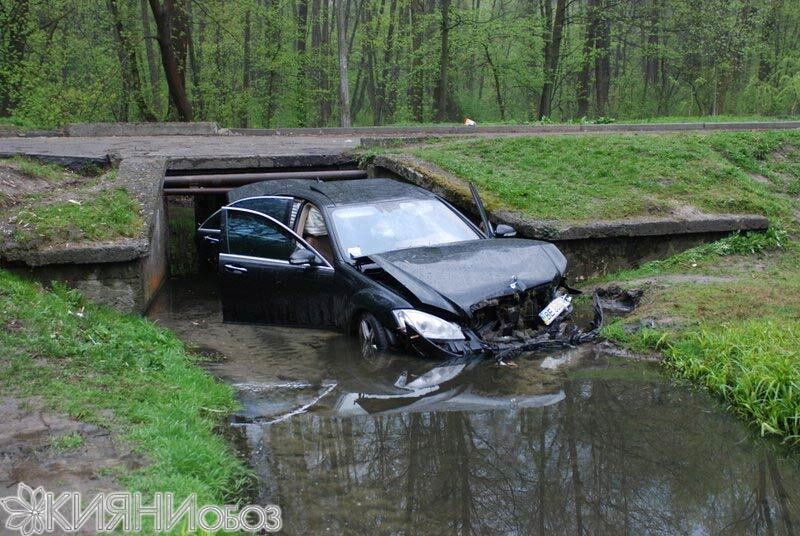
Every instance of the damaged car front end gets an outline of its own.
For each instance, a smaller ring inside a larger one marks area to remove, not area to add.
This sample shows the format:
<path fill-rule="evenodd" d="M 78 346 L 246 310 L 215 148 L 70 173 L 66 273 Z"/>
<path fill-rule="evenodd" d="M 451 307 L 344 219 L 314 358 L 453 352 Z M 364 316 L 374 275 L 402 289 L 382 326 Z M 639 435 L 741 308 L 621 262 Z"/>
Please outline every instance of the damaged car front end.
<path fill-rule="evenodd" d="M 515 239 L 495 239 L 451 244 L 436 247 L 401 250 L 357 259 L 356 265 L 365 275 L 403 295 L 416 306 L 412 309 L 392 310 L 395 329 L 393 334 L 399 345 L 420 355 L 453 358 L 478 353 L 502 361 L 530 351 L 580 344 L 595 339 L 604 320 L 597 296 L 592 299 L 593 318 L 585 330 L 573 323 L 573 296 L 581 293 L 567 286 L 564 276 L 568 262 L 554 245 L 538 241 Z"/>

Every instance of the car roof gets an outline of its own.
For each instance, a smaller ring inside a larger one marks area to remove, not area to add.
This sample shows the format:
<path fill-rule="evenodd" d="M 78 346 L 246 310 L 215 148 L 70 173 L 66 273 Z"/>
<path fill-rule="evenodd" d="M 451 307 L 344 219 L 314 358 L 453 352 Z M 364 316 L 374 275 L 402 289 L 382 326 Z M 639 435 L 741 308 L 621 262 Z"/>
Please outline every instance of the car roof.
<path fill-rule="evenodd" d="M 349 204 L 375 202 L 393 199 L 424 198 L 435 198 L 434 194 L 416 186 L 389 178 L 371 178 L 367 179 L 333 180 L 325 181 L 310 179 L 297 179 L 269 180 L 251 184 L 232 190 L 228 193 L 228 203 L 250 197 L 282 195 L 307 199 L 321 206 L 333 206 Z"/>

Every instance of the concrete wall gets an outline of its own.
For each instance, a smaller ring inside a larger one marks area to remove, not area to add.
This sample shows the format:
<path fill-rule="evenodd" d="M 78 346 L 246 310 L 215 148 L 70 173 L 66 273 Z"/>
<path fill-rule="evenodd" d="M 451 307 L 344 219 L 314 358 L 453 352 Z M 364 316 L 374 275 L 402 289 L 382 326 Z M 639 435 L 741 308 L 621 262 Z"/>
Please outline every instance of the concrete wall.
<path fill-rule="evenodd" d="M 130 158 L 121 163 L 114 186 L 124 187 L 139 203 L 143 226 L 141 235 L 133 238 L 124 238 L 112 241 L 77 244 L 58 244 L 35 250 L 9 250 L 0 252 L 0 265 L 18 274 L 38 280 L 45 284 L 56 280 L 79 290 L 90 300 L 111 306 L 123 312 L 140 313 L 145 311 L 167 274 L 166 245 L 168 231 L 163 198 L 160 194 L 167 162 L 163 159 Z"/>
<path fill-rule="evenodd" d="M 172 122 L 146 123 L 78 123 L 68 124 L 64 130 L 67 136 L 74 137 L 136 136 L 148 136 L 165 135 L 174 136 L 178 135 L 195 136 L 208 136 L 217 135 L 221 133 L 216 123 L 212 122 Z"/>

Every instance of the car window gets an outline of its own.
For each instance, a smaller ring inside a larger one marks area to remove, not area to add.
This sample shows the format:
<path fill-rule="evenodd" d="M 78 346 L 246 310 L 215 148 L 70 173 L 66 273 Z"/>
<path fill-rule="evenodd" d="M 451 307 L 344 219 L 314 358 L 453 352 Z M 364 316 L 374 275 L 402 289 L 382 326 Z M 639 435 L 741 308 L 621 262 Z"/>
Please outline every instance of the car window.
<path fill-rule="evenodd" d="M 203 222 L 199 229 L 206 230 L 219 230 L 221 226 L 221 219 L 222 211 L 218 210 Z"/>
<path fill-rule="evenodd" d="M 228 206 L 253 210 L 265 214 L 277 220 L 286 225 L 290 224 L 294 199 L 289 197 L 255 197 L 243 199 L 232 203 Z"/>
<path fill-rule="evenodd" d="M 332 212 L 332 221 L 345 254 L 351 257 L 357 257 L 384 252 L 415 247 L 439 245 L 482 238 L 479 234 L 453 210 L 437 199 L 401 199 L 365 205 L 351 205 L 335 208 Z"/>
<path fill-rule="evenodd" d="M 290 256 L 297 248 L 297 241 L 289 232 L 262 216 L 256 214 L 232 210 L 228 212 L 226 227 L 229 253 L 239 255 L 284 261 L 288 261 Z"/>

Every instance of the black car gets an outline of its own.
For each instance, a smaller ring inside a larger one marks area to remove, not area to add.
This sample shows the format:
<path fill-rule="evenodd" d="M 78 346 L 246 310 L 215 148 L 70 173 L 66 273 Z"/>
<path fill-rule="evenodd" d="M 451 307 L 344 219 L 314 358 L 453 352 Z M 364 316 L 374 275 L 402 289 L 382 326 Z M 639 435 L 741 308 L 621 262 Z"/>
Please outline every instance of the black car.
<path fill-rule="evenodd" d="M 366 348 L 382 350 L 392 347 L 446 359 L 481 353 L 501 359 L 544 346 L 574 344 L 595 336 L 601 320 L 597 317 L 591 330 L 584 333 L 565 320 L 572 311 L 570 291 L 563 281 L 568 262 L 556 246 L 546 242 L 513 238 L 514 230 L 504 225 L 493 227 L 488 220 L 476 192 L 472 190 L 487 233 L 442 198 L 416 186 L 389 179 L 368 179 L 343 181 L 287 180 L 266 181 L 235 189 L 228 194 L 229 203 L 201 225 L 196 236 L 202 257 L 216 263 L 220 275 L 223 319 L 229 321 L 340 329 L 358 336 Z"/>

